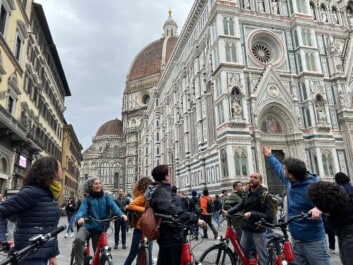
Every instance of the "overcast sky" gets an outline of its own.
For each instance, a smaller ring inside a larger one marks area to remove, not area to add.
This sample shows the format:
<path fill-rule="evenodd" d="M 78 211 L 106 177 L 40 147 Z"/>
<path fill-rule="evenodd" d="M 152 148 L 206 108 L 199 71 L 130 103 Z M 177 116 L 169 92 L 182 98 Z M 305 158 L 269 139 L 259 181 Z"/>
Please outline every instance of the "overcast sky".
<path fill-rule="evenodd" d="M 161 37 L 163 25 L 168 17 L 168 11 L 171 7 L 173 19 L 177 22 L 180 33 L 191 8 L 194 0 L 132 0 L 128 1 L 118 0 L 34 0 L 42 5 L 48 22 L 52 37 L 56 45 L 60 58 L 71 92 L 71 97 L 66 97 L 65 104 L 67 108 L 64 114 L 68 124 L 72 124 L 79 140 L 85 150 L 91 145 L 93 137 L 100 126 L 106 122 L 116 118 L 121 119 L 122 101 L 123 92 L 125 87 L 125 78 L 133 59 L 144 47 Z"/>

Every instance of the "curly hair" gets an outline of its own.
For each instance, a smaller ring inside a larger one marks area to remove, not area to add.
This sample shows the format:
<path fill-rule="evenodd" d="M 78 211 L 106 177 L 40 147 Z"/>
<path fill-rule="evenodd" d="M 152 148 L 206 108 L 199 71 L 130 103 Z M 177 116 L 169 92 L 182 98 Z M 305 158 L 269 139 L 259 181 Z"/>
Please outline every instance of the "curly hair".
<path fill-rule="evenodd" d="M 164 179 L 168 174 L 168 166 L 166 165 L 160 165 L 156 167 L 152 170 L 152 175 L 154 179 L 154 180 L 159 181 L 163 181 Z"/>
<path fill-rule="evenodd" d="M 143 178 L 139 179 L 137 183 L 135 184 L 133 192 L 136 193 L 134 192 L 139 191 L 143 193 L 144 193 L 146 189 L 149 185 L 153 183 L 152 179 L 149 177 L 141 177 Z"/>
<path fill-rule="evenodd" d="M 304 162 L 298 159 L 289 157 L 285 159 L 284 158 L 283 164 L 286 166 L 288 173 L 292 174 L 295 179 L 299 181 L 303 181 L 306 176 L 307 170 L 306 166 Z"/>
<path fill-rule="evenodd" d="M 339 212 L 344 211 L 349 200 L 348 194 L 343 190 L 342 190 L 340 186 L 334 183 L 325 181 L 320 181 L 311 185 L 308 189 L 308 196 L 310 200 L 314 203 L 314 205 L 322 211 L 331 214 Z"/>
<path fill-rule="evenodd" d="M 28 170 L 26 175 L 23 180 L 23 185 L 29 185 L 33 184 L 44 187 L 49 187 L 53 182 L 57 172 L 59 168 L 59 164 L 58 160 L 52 157 L 42 157 L 35 161 L 30 169 Z"/>
<path fill-rule="evenodd" d="M 336 172 L 334 179 L 335 177 L 335 182 L 340 185 L 348 184 L 350 182 L 350 178 L 344 173 L 342 172 L 338 172 L 337 174 Z"/>

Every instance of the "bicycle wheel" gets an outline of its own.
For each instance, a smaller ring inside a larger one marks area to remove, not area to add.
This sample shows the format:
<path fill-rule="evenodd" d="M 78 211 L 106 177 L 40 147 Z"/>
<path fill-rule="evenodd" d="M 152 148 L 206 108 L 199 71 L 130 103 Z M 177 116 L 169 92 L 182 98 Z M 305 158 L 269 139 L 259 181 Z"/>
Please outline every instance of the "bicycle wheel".
<path fill-rule="evenodd" d="M 70 259 L 70 265 L 76 265 L 75 258 L 74 248 L 72 248 L 70 256 L 71 256 Z"/>
<path fill-rule="evenodd" d="M 141 246 L 143 247 L 140 247 L 137 255 L 137 259 L 135 260 L 137 260 L 136 265 L 150 265 L 149 262 L 149 253 L 145 246 Z"/>
<path fill-rule="evenodd" d="M 113 265 L 113 262 L 112 257 L 110 253 L 109 254 L 107 253 L 102 253 L 100 257 L 100 263 L 98 264 L 103 265 Z"/>
<path fill-rule="evenodd" d="M 224 245 L 214 245 L 206 250 L 201 256 L 199 261 L 204 265 L 236 265 L 236 262 L 235 255 L 229 248 Z"/>
<path fill-rule="evenodd" d="M 274 247 L 269 247 L 268 250 L 268 265 L 272 265 L 275 264 L 276 260 L 277 256 L 276 258 L 276 251 Z"/>

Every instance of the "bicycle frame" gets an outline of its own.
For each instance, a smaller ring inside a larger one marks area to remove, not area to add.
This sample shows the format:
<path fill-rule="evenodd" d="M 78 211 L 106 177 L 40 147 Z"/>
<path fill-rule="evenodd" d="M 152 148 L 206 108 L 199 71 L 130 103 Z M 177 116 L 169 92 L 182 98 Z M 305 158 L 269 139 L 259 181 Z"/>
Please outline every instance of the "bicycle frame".
<path fill-rule="evenodd" d="M 249 259 L 245 254 L 242 247 L 239 242 L 238 237 L 236 233 L 232 227 L 231 224 L 228 224 L 226 229 L 225 238 L 230 240 L 234 248 L 234 250 L 240 259 L 243 265 L 254 265 L 258 264 L 257 258 L 253 258 Z"/>
<path fill-rule="evenodd" d="M 103 250 L 107 252 L 110 252 L 111 248 L 108 245 L 107 234 L 105 231 L 101 233 L 99 239 L 95 253 L 92 263 L 92 265 L 99 265 L 100 261 L 99 259 L 100 257 L 100 252 L 104 251 Z"/>

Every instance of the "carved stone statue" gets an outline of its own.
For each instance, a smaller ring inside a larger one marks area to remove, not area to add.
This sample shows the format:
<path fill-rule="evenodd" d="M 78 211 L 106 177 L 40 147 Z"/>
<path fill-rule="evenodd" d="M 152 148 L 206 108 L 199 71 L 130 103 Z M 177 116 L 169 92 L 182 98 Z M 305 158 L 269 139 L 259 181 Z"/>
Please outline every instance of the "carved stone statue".
<path fill-rule="evenodd" d="M 317 107 L 317 111 L 318 121 L 321 122 L 326 122 L 326 115 L 324 110 L 324 106 L 318 105 Z"/>
<path fill-rule="evenodd" d="M 231 106 L 232 116 L 233 118 L 237 118 L 241 117 L 242 113 L 242 108 L 239 101 L 234 99 L 232 101 L 232 108 Z"/>

